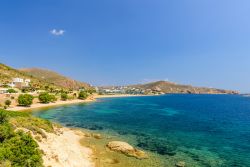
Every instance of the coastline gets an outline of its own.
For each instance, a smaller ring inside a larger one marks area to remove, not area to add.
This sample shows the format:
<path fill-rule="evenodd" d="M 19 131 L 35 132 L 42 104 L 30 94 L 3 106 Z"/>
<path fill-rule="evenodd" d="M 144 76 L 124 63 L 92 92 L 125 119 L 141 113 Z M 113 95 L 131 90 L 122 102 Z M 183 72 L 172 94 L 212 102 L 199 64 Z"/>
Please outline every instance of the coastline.
<path fill-rule="evenodd" d="M 43 133 L 47 137 L 43 138 L 42 137 L 38 138 L 32 133 L 31 133 L 33 137 L 37 142 L 39 146 L 39 147 L 43 152 L 43 162 L 44 166 L 63 167 L 96 167 L 95 162 L 93 159 L 94 154 L 92 149 L 88 147 L 81 144 L 80 141 L 82 140 L 86 140 L 85 133 L 82 131 L 65 127 L 58 127 L 54 126 L 55 133 L 51 133 L 45 132 L 43 129 Z"/>
<path fill-rule="evenodd" d="M 41 103 L 37 103 L 33 104 L 30 106 L 29 107 L 17 106 L 7 108 L 6 110 L 15 111 L 27 111 L 35 109 L 45 108 L 50 107 L 54 107 L 66 105 L 70 105 L 83 103 L 87 103 L 96 101 L 96 99 L 103 98 L 111 98 L 128 97 L 132 97 L 145 96 L 149 96 L 147 95 L 138 95 L 122 94 L 118 94 L 116 95 L 94 95 L 85 100 L 76 99 L 72 100 L 62 101 L 59 100 L 53 103 L 47 103 L 45 104 Z"/>
<path fill-rule="evenodd" d="M 57 101 L 53 103 L 46 103 L 48 104 L 38 103 L 32 104 L 32 105 L 28 107 L 18 106 L 11 107 L 5 110 L 16 111 L 25 111 L 35 109 L 50 107 L 55 107 L 63 105 L 68 105 L 81 103 L 92 102 L 96 100 L 92 99 L 88 99 L 84 100 L 74 99 L 76 100 L 61 101 Z"/>
<path fill-rule="evenodd" d="M 98 167 L 115 164 L 119 167 L 123 167 L 124 164 L 135 165 L 141 167 L 145 166 L 145 163 L 149 163 L 149 159 L 142 161 L 138 159 L 129 157 L 120 153 L 117 153 L 106 148 L 106 144 L 112 140 L 116 139 L 105 134 L 101 134 L 94 132 L 81 128 L 74 128 L 66 127 L 59 125 L 53 123 L 54 128 L 55 132 L 53 133 L 46 132 L 41 129 L 45 135 L 45 138 L 41 137 L 41 135 L 38 139 L 37 135 L 26 129 L 22 129 L 26 132 L 32 134 L 33 138 L 38 144 L 43 153 L 43 162 L 45 166 L 62 167 L 74 166 L 75 167 Z M 131 95 L 123 94 L 121 95 L 94 95 L 85 100 L 80 100 L 78 99 L 66 101 L 58 101 L 54 103 L 50 103 L 46 104 L 38 103 L 33 104 L 29 107 L 24 107 L 18 106 L 10 108 L 7 110 L 20 112 L 25 111 L 29 111 L 35 109 L 45 108 L 50 107 L 55 107 L 65 105 L 70 105 L 82 103 L 86 103 L 93 102 L 100 98 L 113 98 L 126 97 L 147 96 L 145 95 Z"/>

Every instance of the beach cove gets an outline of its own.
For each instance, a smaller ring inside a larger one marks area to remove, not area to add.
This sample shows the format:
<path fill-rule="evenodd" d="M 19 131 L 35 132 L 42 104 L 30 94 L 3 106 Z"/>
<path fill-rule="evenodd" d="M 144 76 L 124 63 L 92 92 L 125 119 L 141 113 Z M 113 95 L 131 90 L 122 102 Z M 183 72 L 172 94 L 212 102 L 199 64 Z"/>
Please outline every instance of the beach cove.
<path fill-rule="evenodd" d="M 249 142 L 247 138 L 250 132 L 249 119 L 248 115 L 250 110 L 248 106 L 249 98 L 238 95 L 166 95 L 162 96 L 131 97 L 117 98 L 105 98 L 97 100 L 95 103 L 91 103 L 63 106 L 56 108 L 34 111 L 33 115 L 59 123 L 64 126 L 72 128 L 79 128 L 103 136 L 98 139 L 91 137 L 81 141 L 82 144 L 91 148 L 99 153 L 103 153 L 102 155 L 97 155 L 96 160 L 103 164 L 104 159 L 112 158 L 117 160 L 107 161 L 113 163 L 118 162 L 115 166 L 122 166 L 123 162 L 134 163 L 138 162 L 147 166 L 151 164 L 156 164 L 156 166 L 174 166 L 179 162 L 185 162 L 185 166 L 222 166 L 220 167 L 238 165 L 249 166 Z M 149 154 L 149 159 L 139 160 L 120 154 L 108 156 L 104 153 L 109 149 L 105 147 L 108 142 L 114 140 L 121 140 L 126 142 L 137 148 L 142 150 Z M 241 114 L 236 116 L 240 112 Z"/>
<path fill-rule="evenodd" d="M 84 166 L 88 167 L 95 166 L 106 166 L 112 164 L 119 164 L 115 166 L 133 165 L 140 166 L 144 166 L 147 164 L 141 162 L 140 158 L 134 158 L 128 157 L 120 153 L 115 152 L 108 149 L 103 149 L 112 138 L 112 137 L 102 134 L 93 132 L 86 129 L 72 128 L 63 127 L 56 123 L 54 126 L 54 133 L 49 133 L 41 129 L 44 135 L 42 137 L 39 137 L 31 131 L 26 129 L 21 129 L 24 131 L 31 134 L 38 144 L 44 155 L 43 156 L 44 165 L 47 166 L 59 167 L 62 166 L 72 166 L 77 167 Z M 52 103 L 45 104 L 41 103 L 37 103 L 33 104 L 29 107 L 16 106 L 16 107 L 9 108 L 9 110 L 19 112 L 27 112 L 29 113 L 38 110 L 57 109 L 55 108 L 89 103 L 94 102 L 98 99 L 111 97 L 115 98 L 122 97 L 132 97 L 136 95 L 96 95 L 84 100 L 77 100 L 79 99 L 64 101 L 59 101 Z M 114 138 L 113 140 L 118 140 L 118 138 Z M 151 162 L 152 165 L 156 165 L 154 162 L 154 164 Z"/>

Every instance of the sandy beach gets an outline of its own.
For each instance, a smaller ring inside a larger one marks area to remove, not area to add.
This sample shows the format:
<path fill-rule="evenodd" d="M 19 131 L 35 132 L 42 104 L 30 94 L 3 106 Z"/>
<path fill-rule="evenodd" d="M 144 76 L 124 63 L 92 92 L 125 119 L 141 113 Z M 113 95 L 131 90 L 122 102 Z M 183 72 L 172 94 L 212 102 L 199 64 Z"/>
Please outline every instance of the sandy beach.
<path fill-rule="evenodd" d="M 45 130 L 41 129 L 43 132 L 43 136 L 42 136 L 27 129 L 22 128 L 22 130 L 26 132 L 31 134 L 38 144 L 39 145 L 39 149 L 42 150 L 43 154 L 43 165 L 46 167 L 93 167 L 95 166 L 95 162 L 93 160 L 93 153 L 91 149 L 82 145 L 79 141 L 84 140 L 85 136 L 84 132 L 81 131 L 76 129 L 72 129 L 64 127 L 58 127 L 54 126 L 54 128 L 55 132 L 51 133 L 45 131 Z"/>
<path fill-rule="evenodd" d="M 80 103 L 93 102 L 94 100 L 95 99 L 90 99 L 84 100 L 74 99 L 76 100 L 61 101 L 57 101 L 53 103 L 44 104 L 42 103 L 36 103 L 31 105 L 30 107 L 16 106 L 8 108 L 7 110 L 16 111 L 21 111 L 34 109 L 48 107 L 54 107 L 62 105 L 67 105 Z"/>
<path fill-rule="evenodd" d="M 96 99 L 103 98 L 108 98 L 117 97 L 115 98 L 121 97 L 125 97 L 142 96 L 146 96 L 144 95 L 138 95 L 122 94 L 118 94 L 116 95 L 94 95 L 89 97 L 88 99 L 84 100 L 76 99 L 72 100 L 62 101 L 59 100 L 55 102 L 51 103 L 45 103 L 47 104 L 40 103 L 38 102 L 33 104 L 29 107 L 17 106 L 12 106 L 7 109 L 7 110 L 16 111 L 22 111 L 36 109 L 40 108 L 53 107 L 64 105 L 69 105 L 73 104 L 84 103 L 96 101 Z"/>
<path fill-rule="evenodd" d="M 38 136 L 30 131 L 31 130 L 23 129 L 23 130 L 30 133 L 37 142 L 39 146 L 43 153 L 43 162 L 44 166 L 49 167 L 87 167 L 102 166 L 102 164 L 111 164 L 117 159 L 110 159 L 110 157 L 118 157 L 119 161 L 123 163 L 130 163 L 136 161 L 135 163 L 140 160 L 133 159 L 131 160 L 125 156 L 121 154 L 112 152 L 107 152 L 105 148 L 105 144 L 103 143 L 98 146 L 94 143 L 91 144 L 91 146 L 87 143 L 96 138 L 90 137 L 86 138 L 87 135 L 82 131 L 77 129 L 73 129 L 65 127 L 60 127 L 54 126 L 55 133 L 50 133 L 45 131 L 41 129 L 46 137 Z M 94 95 L 85 100 L 79 100 L 79 99 L 64 101 L 57 101 L 53 103 L 44 104 L 36 102 L 29 107 L 15 106 L 7 109 L 13 111 L 22 111 L 34 109 L 50 107 L 54 107 L 62 105 L 69 105 L 81 103 L 86 103 L 95 101 L 99 98 L 125 97 L 134 96 L 138 95 L 127 95 L 123 94 L 121 95 Z M 96 156 L 100 157 L 104 156 L 96 153 L 97 147 L 101 147 L 97 150 L 104 152 L 108 157 L 97 161 Z M 103 142 L 107 143 L 106 138 Z"/>

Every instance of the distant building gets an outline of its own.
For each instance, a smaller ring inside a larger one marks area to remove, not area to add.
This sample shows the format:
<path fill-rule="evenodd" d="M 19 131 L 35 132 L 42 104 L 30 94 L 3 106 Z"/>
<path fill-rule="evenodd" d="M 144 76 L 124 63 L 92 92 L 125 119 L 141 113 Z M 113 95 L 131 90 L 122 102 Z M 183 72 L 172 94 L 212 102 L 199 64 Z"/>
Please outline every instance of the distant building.
<path fill-rule="evenodd" d="M 0 94 L 4 94 L 7 93 L 8 88 L 0 88 Z"/>
<path fill-rule="evenodd" d="M 28 87 L 30 84 L 31 80 L 29 79 L 25 79 L 25 81 L 24 82 L 26 87 Z"/>
<path fill-rule="evenodd" d="M 11 83 L 8 84 L 8 86 L 13 87 L 11 88 L 18 87 L 16 88 L 28 87 L 31 81 L 30 79 L 17 78 L 13 78 Z"/>

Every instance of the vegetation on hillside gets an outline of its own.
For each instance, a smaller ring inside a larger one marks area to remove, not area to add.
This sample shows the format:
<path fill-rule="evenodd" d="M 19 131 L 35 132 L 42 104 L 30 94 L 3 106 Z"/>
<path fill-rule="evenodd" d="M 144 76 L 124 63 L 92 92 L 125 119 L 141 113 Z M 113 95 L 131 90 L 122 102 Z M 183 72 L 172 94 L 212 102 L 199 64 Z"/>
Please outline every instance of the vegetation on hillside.
<path fill-rule="evenodd" d="M 78 99 L 82 99 L 83 100 L 87 99 L 88 95 L 87 91 L 80 91 L 79 96 L 78 94 Z"/>
<path fill-rule="evenodd" d="M 59 87 L 61 87 L 70 90 L 77 90 L 81 88 L 89 89 L 91 86 L 88 84 L 84 82 L 77 81 L 61 75 L 55 72 L 49 70 L 36 68 L 27 68 L 25 69 L 20 69 L 20 71 L 24 72 L 24 73 L 40 79 L 50 83 Z"/>
<path fill-rule="evenodd" d="M 18 167 L 31 166 L 38 167 L 43 166 L 42 155 L 41 151 L 40 151 L 36 142 L 29 133 L 25 133 L 22 129 L 28 129 L 35 134 L 35 133 L 39 134 L 43 133 L 42 129 L 48 132 L 53 132 L 53 128 L 52 124 L 48 121 L 33 117 L 27 113 L 19 112 L 14 112 L 10 111 L 0 110 L 0 166 L 11 166 Z"/>
<path fill-rule="evenodd" d="M 172 93 L 184 93 L 201 94 L 219 94 L 223 93 L 232 94 L 236 94 L 239 92 L 235 91 L 227 90 L 211 88 L 200 87 L 196 87 L 189 85 L 185 85 L 177 84 L 172 82 L 164 81 L 156 81 L 158 82 L 153 82 L 145 84 L 134 85 L 128 86 L 144 90 L 147 92 L 147 90 L 151 90 L 153 92 Z"/>
<path fill-rule="evenodd" d="M 66 101 L 68 98 L 68 94 L 66 93 L 61 93 L 61 99 L 62 101 Z"/>
<path fill-rule="evenodd" d="M 62 87 L 57 86 L 51 83 L 45 81 L 23 72 L 10 67 L 0 63 L 0 85 L 1 83 L 3 87 L 8 87 L 7 84 L 13 81 L 12 80 L 12 79 L 17 77 L 20 78 L 27 78 L 31 79 L 30 88 L 28 89 L 34 90 L 41 89 L 45 89 L 45 86 L 48 86 L 54 89 L 61 89 Z"/>

